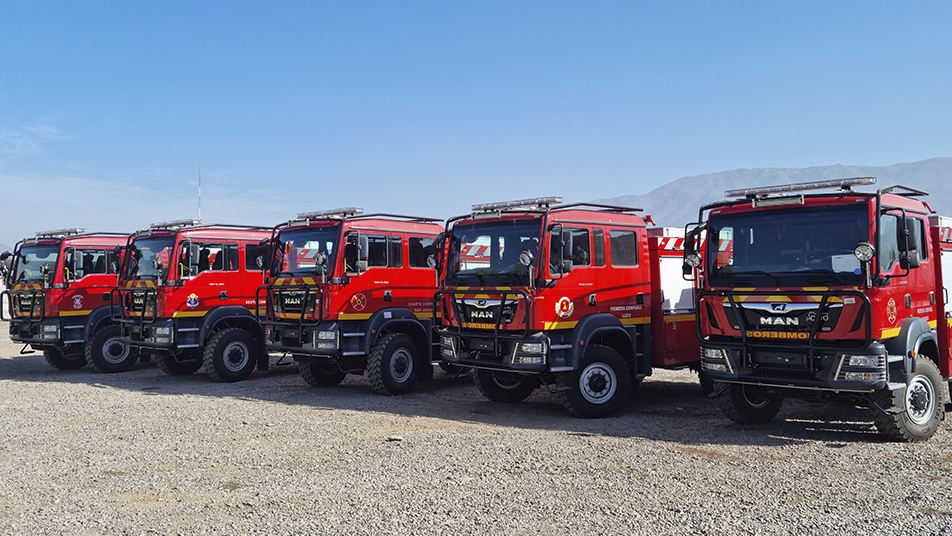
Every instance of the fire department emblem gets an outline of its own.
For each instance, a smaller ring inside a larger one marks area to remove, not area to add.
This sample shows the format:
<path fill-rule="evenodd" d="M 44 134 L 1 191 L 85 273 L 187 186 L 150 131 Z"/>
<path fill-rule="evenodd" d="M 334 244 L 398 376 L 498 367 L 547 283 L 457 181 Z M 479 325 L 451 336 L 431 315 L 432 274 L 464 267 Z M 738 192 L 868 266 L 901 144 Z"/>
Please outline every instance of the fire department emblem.
<path fill-rule="evenodd" d="M 186 303 L 187 306 L 192 309 L 196 308 L 199 304 L 199 298 L 194 292 L 188 296 Z"/>
<path fill-rule="evenodd" d="M 556 304 L 556 312 L 559 317 L 564 318 L 568 318 L 573 314 L 574 310 L 574 303 L 567 297 L 561 297 Z"/>
<path fill-rule="evenodd" d="M 362 293 L 358 293 L 352 296 L 351 301 L 352 308 L 357 311 L 361 311 L 365 308 L 367 304 L 367 300 L 366 296 Z"/>
<path fill-rule="evenodd" d="M 890 323 L 895 323 L 897 316 L 897 308 L 896 303 L 894 299 L 890 299 L 887 303 L 886 310 L 887 318 Z"/>
<path fill-rule="evenodd" d="M 83 297 L 80 295 L 76 295 L 72 296 L 73 307 L 78 310 L 82 308 L 83 304 Z"/>

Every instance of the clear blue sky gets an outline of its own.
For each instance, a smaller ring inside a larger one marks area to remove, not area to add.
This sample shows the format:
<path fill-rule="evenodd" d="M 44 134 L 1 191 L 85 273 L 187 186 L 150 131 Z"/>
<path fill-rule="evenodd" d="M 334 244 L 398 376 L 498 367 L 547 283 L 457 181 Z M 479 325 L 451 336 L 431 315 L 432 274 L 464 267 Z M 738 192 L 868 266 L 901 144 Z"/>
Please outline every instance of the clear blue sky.
<path fill-rule="evenodd" d="M 830 164 L 885 165 L 952 154 L 952 3 L 876 1 L 775 2 L 495 1 L 184 2 L 10 1 L 0 7 L 0 242 L 10 245 L 35 231 L 70 226 L 127 233 L 156 221 L 196 216 L 200 162 L 204 221 L 273 225 L 300 212 L 346 206 L 444 219 L 466 211 L 474 203 L 552 194 L 573 202 L 645 192 L 682 177 L 740 168 L 801 167 Z"/>

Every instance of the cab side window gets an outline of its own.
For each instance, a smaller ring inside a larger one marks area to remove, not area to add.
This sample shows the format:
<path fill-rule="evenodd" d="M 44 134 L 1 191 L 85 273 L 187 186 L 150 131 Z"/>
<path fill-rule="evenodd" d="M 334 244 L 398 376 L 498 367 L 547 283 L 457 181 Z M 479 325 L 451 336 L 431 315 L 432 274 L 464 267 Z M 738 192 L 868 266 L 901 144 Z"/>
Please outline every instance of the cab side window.
<path fill-rule="evenodd" d="M 434 238 L 430 237 L 409 237 L 408 242 L 408 266 L 416 268 L 428 268 L 427 258 L 435 252 Z"/>
<path fill-rule="evenodd" d="M 389 250 L 389 265 L 392 267 L 403 267 L 403 245 L 399 236 L 388 236 Z"/>
<path fill-rule="evenodd" d="M 593 266 L 605 266 L 605 251 L 604 232 L 600 229 L 594 229 L 592 232 L 593 244 L 592 242 Z"/>
<path fill-rule="evenodd" d="M 368 267 L 384 267 L 388 266 L 388 241 L 386 236 L 368 236 Z"/>
<path fill-rule="evenodd" d="M 268 248 L 267 246 L 260 246 L 256 244 L 247 244 L 245 247 L 245 269 L 248 271 L 260 271 L 266 268 Z M 260 259 L 260 266 L 259 263 L 259 257 Z"/>
<path fill-rule="evenodd" d="M 636 232 L 632 230 L 609 230 L 609 244 L 611 265 L 619 267 L 630 266 L 637 266 L 639 262 L 638 255 L 638 245 Z"/>

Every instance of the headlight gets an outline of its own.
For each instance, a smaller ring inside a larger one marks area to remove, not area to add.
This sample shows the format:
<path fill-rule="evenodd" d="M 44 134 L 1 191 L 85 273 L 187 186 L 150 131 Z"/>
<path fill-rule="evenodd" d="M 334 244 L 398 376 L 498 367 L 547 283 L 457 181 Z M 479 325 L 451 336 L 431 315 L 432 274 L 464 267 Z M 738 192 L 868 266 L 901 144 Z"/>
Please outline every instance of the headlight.
<path fill-rule="evenodd" d="M 695 252 L 685 254 L 684 259 L 685 264 L 693 268 L 698 268 L 701 264 L 702 259 L 700 254 Z"/>
<path fill-rule="evenodd" d="M 539 354 L 544 352 L 544 345 L 541 343 L 522 343 L 520 346 L 520 352 Z"/>
<path fill-rule="evenodd" d="M 864 242 L 857 245 L 854 250 L 854 256 L 862 262 L 867 262 L 871 260 L 875 255 L 875 249 L 870 243 Z"/>
<path fill-rule="evenodd" d="M 441 339 L 441 346 L 452 347 L 454 346 L 454 339 L 451 337 L 446 336 L 442 336 Z"/>
<path fill-rule="evenodd" d="M 41 330 L 45 333 L 54 333 L 58 332 L 58 326 L 54 325 L 44 325 Z"/>
<path fill-rule="evenodd" d="M 155 336 L 170 336 L 172 333 L 172 327 L 155 327 L 153 332 Z"/>
<path fill-rule="evenodd" d="M 726 360 L 727 356 L 725 349 L 715 348 L 705 348 L 707 347 L 701 349 L 701 353 L 702 359 L 713 359 Z"/>
<path fill-rule="evenodd" d="M 876 355 L 855 355 L 849 357 L 848 365 L 853 367 L 876 368 L 882 368 L 881 357 Z"/>
<path fill-rule="evenodd" d="M 336 332 L 332 331 L 319 331 L 317 334 L 317 340 L 336 340 Z"/>

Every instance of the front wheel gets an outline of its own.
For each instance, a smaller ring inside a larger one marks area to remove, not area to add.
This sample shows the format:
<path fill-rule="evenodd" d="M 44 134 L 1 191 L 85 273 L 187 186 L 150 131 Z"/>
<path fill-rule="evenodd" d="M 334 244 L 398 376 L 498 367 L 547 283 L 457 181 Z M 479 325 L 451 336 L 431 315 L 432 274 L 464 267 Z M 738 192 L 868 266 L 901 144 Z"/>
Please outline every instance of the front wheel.
<path fill-rule="evenodd" d="M 945 407 L 944 403 L 947 398 L 947 388 L 936 365 L 930 359 L 919 359 L 916 364 L 916 370 L 906 387 L 893 391 L 885 390 L 872 394 L 871 399 L 878 408 L 873 409 L 875 426 L 881 433 L 895 441 L 912 442 L 927 440 L 934 435 L 945 415 Z"/>
<path fill-rule="evenodd" d="M 514 373 L 487 371 L 489 370 L 476 370 L 474 375 L 476 385 L 480 393 L 490 400 L 503 403 L 517 403 L 528 397 L 539 385 L 539 380 L 535 377 L 530 377 Z"/>
<path fill-rule="evenodd" d="M 716 397 L 716 401 L 723 414 L 733 421 L 742 424 L 762 424 L 771 421 L 778 413 L 782 405 L 783 399 L 766 397 L 759 393 L 757 387 L 739 384 L 732 384 Z"/>
<path fill-rule="evenodd" d="M 63 348 L 59 347 L 48 347 L 43 349 L 43 355 L 46 361 L 52 366 L 60 370 L 75 370 L 84 366 L 87 363 L 85 355 L 81 353 L 73 354 L 69 354 L 65 353 Z"/>
<path fill-rule="evenodd" d="M 632 389 L 631 371 L 621 356 L 612 348 L 596 344 L 589 347 L 577 370 L 557 375 L 557 382 L 562 402 L 569 412 L 579 417 L 597 418 L 606 417 L 616 413 L 628 399 Z"/>
<path fill-rule="evenodd" d="M 411 390 L 416 381 L 418 371 L 416 364 L 417 349 L 414 339 L 405 333 L 392 333 L 379 340 L 374 346 L 367 362 L 367 368 L 372 388 L 378 393 L 393 395 L 402 394 Z"/>
<path fill-rule="evenodd" d="M 138 358 L 138 352 L 133 350 L 126 341 L 121 338 L 121 327 L 117 325 L 106 325 L 97 329 L 92 338 L 86 343 L 84 351 L 86 362 L 99 372 L 110 373 L 128 371 L 134 366 Z"/>
<path fill-rule="evenodd" d="M 243 380 L 251 375 L 256 365 L 257 359 L 256 344 L 254 339 L 248 331 L 240 328 L 228 328 L 217 333 L 206 344 L 203 354 L 203 360 L 207 375 L 215 381 L 232 382 Z"/>

